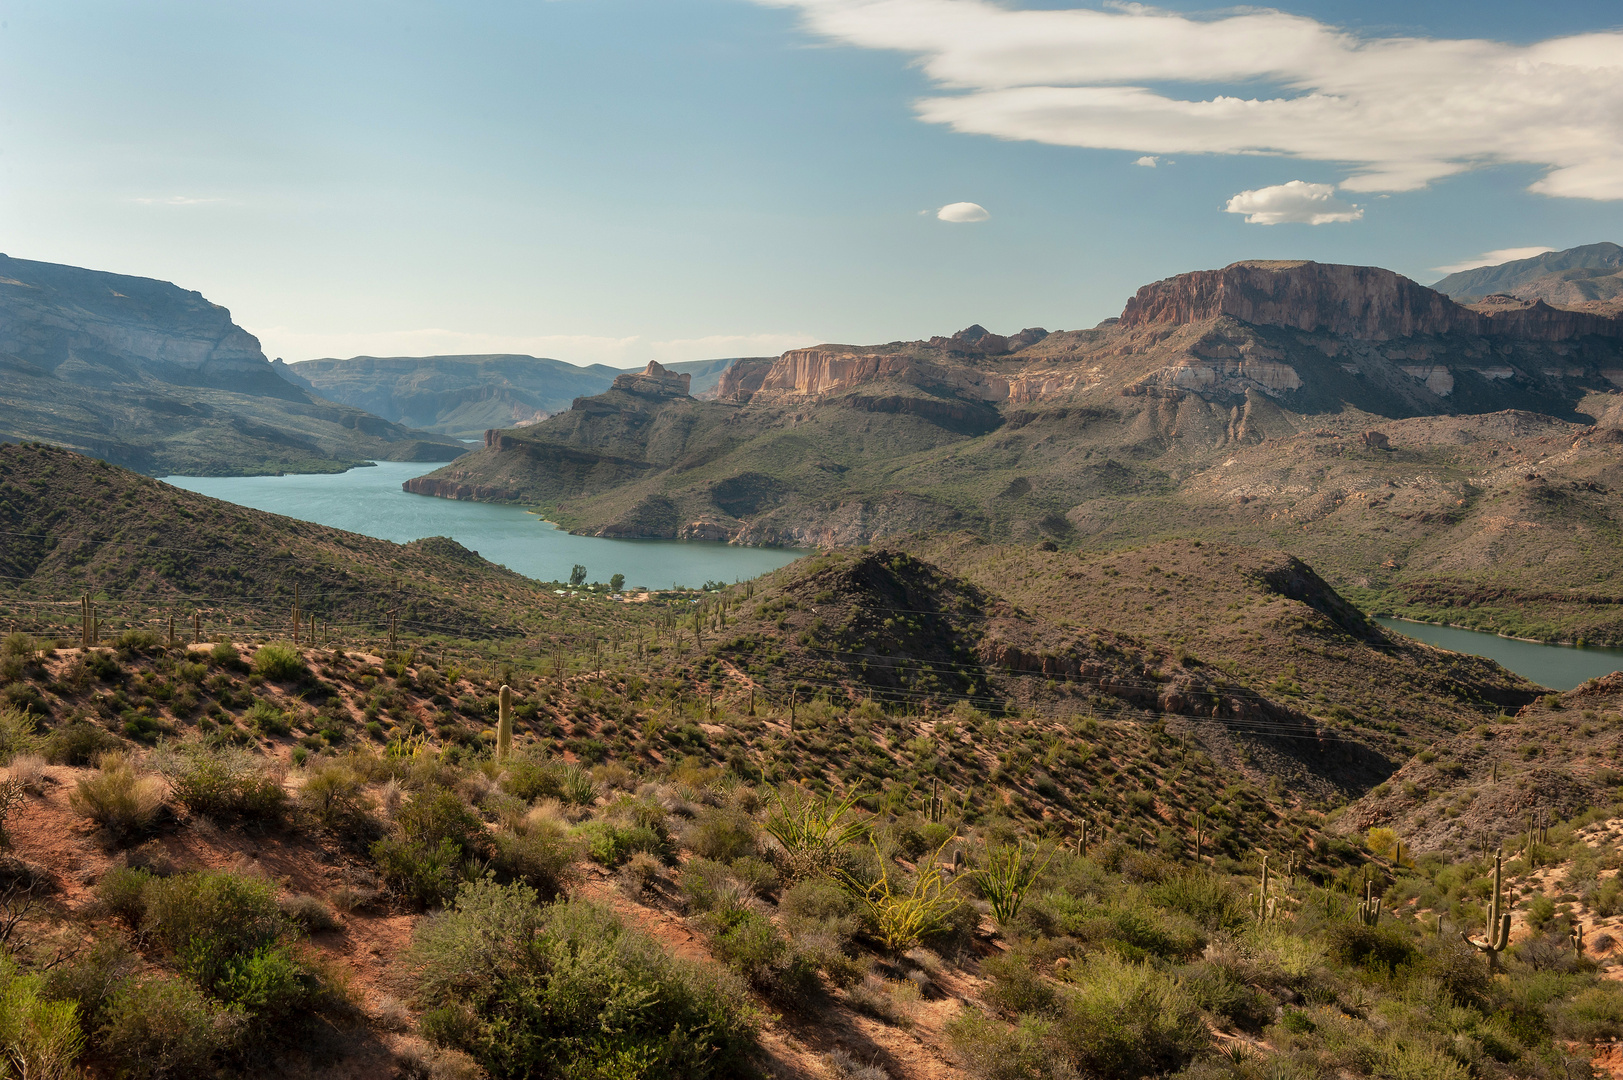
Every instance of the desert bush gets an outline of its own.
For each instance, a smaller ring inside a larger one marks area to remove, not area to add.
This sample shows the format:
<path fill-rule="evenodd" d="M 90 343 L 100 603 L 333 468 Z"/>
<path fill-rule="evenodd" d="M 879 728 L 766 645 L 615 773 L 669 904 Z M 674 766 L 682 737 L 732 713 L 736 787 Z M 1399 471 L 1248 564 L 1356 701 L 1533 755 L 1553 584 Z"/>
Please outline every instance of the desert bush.
<path fill-rule="evenodd" d="M 103 754 L 116 751 L 123 745 L 117 736 L 94 724 L 83 721 L 72 721 L 56 727 L 44 740 L 43 752 L 47 760 L 53 764 L 76 766 L 86 766 Z"/>
<path fill-rule="evenodd" d="M 74 810 L 98 823 L 117 841 L 125 841 L 149 829 L 163 806 L 165 797 L 163 781 L 155 775 L 140 773 L 127 755 L 112 753 L 101 756 L 96 774 L 80 779 L 69 800 Z"/>
<path fill-rule="evenodd" d="M 1582 990 L 1570 1000 L 1552 1008 L 1555 1029 L 1562 1037 L 1585 1043 L 1597 1043 L 1623 1035 L 1623 994 L 1618 993 L 1615 982 L 1603 986 L 1599 985 Z"/>
<path fill-rule="evenodd" d="M 426 1039 L 469 1053 L 495 1078 L 635 1075 L 650 1080 L 736 1076 L 747 1073 L 753 1022 L 736 981 L 721 972 L 672 959 L 654 940 L 624 924 L 606 908 L 578 901 L 539 907 L 535 891 L 521 885 L 501 885 L 487 880 L 464 885 L 453 906 L 419 924 L 408 956 L 419 996 L 427 1007 L 420 1025 Z"/>
<path fill-rule="evenodd" d="M 585 823 L 579 830 L 588 857 L 606 867 L 617 868 L 636 852 L 644 852 L 667 860 L 671 854 L 669 840 L 650 826 L 625 824 L 612 821 L 598 820 Z"/>
<path fill-rule="evenodd" d="M 598 789 L 590 773 L 576 766 L 566 765 L 558 770 L 558 797 L 563 804 L 575 806 L 591 806 L 598 796 Z"/>
<path fill-rule="evenodd" d="M 370 815 L 363 778 L 345 764 L 331 762 L 312 768 L 298 794 L 298 804 L 325 827 L 337 833 L 354 836 L 371 833 L 376 826 Z"/>
<path fill-rule="evenodd" d="M 126 945 L 119 935 L 111 935 L 99 939 L 66 962 L 45 973 L 44 996 L 50 1000 L 69 1001 L 77 1005 L 80 1024 L 87 1033 L 96 1033 L 102 1028 L 110 1003 L 124 985 L 140 969 L 140 959 Z"/>
<path fill-rule="evenodd" d="M 1044 1015 L 1056 1012 L 1059 1001 L 1059 992 L 1054 984 L 1040 975 L 1033 967 L 1029 957 L 1019 952 L 1011 952 L 989 958 L 982 965 L 983 970 L 991 980 L 991 985 L 984 995 L 984 1001 L 1010 1016 L 1025 1013 Z"/>
<path fill-rule="evenodd" d="M 233 1044 L 240 1022 L 239 1017 L 212 1004 L 206 996 L 184 980 L 166 975 L 125 982 L 109 1003 L 106 1022 L 99 1035 L 100 1050 L 127 1076 L 141 1080 L 208 1076 L 212 1059 Z"/>
<path fill-rule="evenodd" d="M 737 972 L 763 993 L 788 994 L 804 991 L 811 985 L 816 969 L 815 964 L 793 947 L 791 943 L 765 914 L 747 907 L 729 905 L 713 914 L 710 943 L 713 955 Z"/>
<path fill-rule="evenodd" d="M 152 873 L 144 868 L 124 866 L 116 866 L 109 869 L 97 883 L 94 890 L 98 901 L 107 912 L 122 921 L 132 929 L 138 929 L 143 921 L 146 913 L 145 890 L 153 878 Z"/>
<path fill-rule="evenodd" d="M 1231 881 L 1203 868 L 1193 868 L 1166 877 L 1146 889 L 1146 898 L 1164 908 L 1182 913 L 1192 918 L 1204 929 L 1210 932 L 1222 931 L 1231 932 L 1246 926 L 1253 917 L 1245 899 Z"/>
<path fill-rule="evenodd" d="M 756 855 L 756 823 L 743 811 L 731 808 L 708 808 L 700 812 L 682 835 L 684 845 L 697 856 L 721 862 L 731 862 L 738 858 Z"/>
<path fill-rule="evenodd" d="M 199 743 L 186 743 L 164 748 L 153 756 L 153 764 L 168 781 L 174 798 L 194 814 L 265 821 L 280 817 L 288 798 L 280 783 L 264 771 L 262 759 L 242 749 L 210 746 Z"/>
<path fill-rule="evenodd" d="M 229 670 L 247 670 L 247 665 L 243 662 L 240 652 L 233 643 L 226 641 L 221 641 L 214 644 L 208 654 L 210 661 Z"/>
<path fill-rule="evenodd" d="M 876 975 L 871 974 L 846 989 L 846 1002 L 857 1011 L 898 1027 L 911 1027 L 914 1021 L 915 1008 L 921 996 L 917 988 L 912 982 L 886 980 Z"/>
<path fill-rule="evenodd" d="M 248 725 L 265 737 L 283 736 L 291 732 L 291 724 L 283 711 L 269 702 L 261 699 L 254 701 L 244 715 L 244 719 Z"/>
<path fill-rule="evenodd" d="M 316 933 L 338 929 L 340 925 L 327 904 L 317 897 L 305 894 L 301 894 L 282 901 L 279 905 L 280 910 L 289 923 L 308 933 Z"/>
<path fill-rule="evenodd" d="M 433 845 L 390 837 L 373 843 L 371 853 L 381 877 L 392 893 L 421 910 L 447 903 L 462 882 L 464 858 L 461 850 L 454 841 L 447 839 Z"/>
<path fill-rule="evenodd" d="M 45 742 L 37 733 L 37 726 L 33 715 L 13 707 L 0 707 L 0 765 L 8 765 L 17 755 L 41 753 Z"/>
<path fill-rule="evenodd" d="M 72 1001 L 50 1000 L 45 996 L 45 979 L 39 974 L 22 974 L 10 954 L 0 953 L 0 1063 L 6 1075 L 17 1075 L 28 1080 L 65 1080 L 76 1075 L 74 1063 L 84 1045 L 77 1005 Z"/>
<path fill-rule="evenodd" d="M 664 877 L 665 868 L 661 860 L 646 853 L 637 853 L 631 857 L 621 869 L 618 878 L 622 891 L 633 899 L 643 899 Z"/>
<path fill-rule="evenodd" d="M 1373 971 L 1391 971 L 1418 958 L 1418 953 L 1412 942 L 1399 932 L 1387 926 L 1370 927 L 1358 922 L 1340 922 L 1331 926 L 1325 936 L 1331 957 L 1340 963 Z"/>
<path fill-rule="evenodd" d="M 496 837 L 496 851 L 491 863 L 503 880 L 521 882 L 534 889 L 542 897 L 549 900 L 561 895 L 580 877 L 576 864 L 580 856 L 578 843 L 562 826 L 549 822 L 537 822 L 529 824 L 522 832 L 510 831 L 498 833 Z"/>
<path fill-rule="evenodd" d="M 482 819 L 453 792 L 442 787 L 432 787 L 418 793 L 395 813 L 395 823 L 404 840 L 434 847 L 445 841 L 453 843 L 462 855 L 482 854 L 488 846 L 488 838 Z"/>
<path fill-rule="evenodd" d="M 205 989 L 214 992 L 240 976 L 239 966 L 258 952 L 281 945 L 292 929 L 277 904 L 275 886 L 266 880 L 220 871 L 201 871 L 148 881 L 142 893 L 145 910 L 143 928 L 151 941 L 177 960 L 179 966 Z"/>
<path fill-rule="evenodd" d="M 270 644 L 260 647 L 255 651 L 252 664 L 254 672 L 271 681 L 292 682 L 301 680 L 309 676 L 309 669 L 301 653 L 288 645 Z"/>
<path fill-rule="evenodd" d="M 1130 964 L 1108 954 L 1097 954 L 1076 974 L 1053 1025 L 1051 1039 L 1056 1053 L 1072 1067 L 1090 1075 L 1129 1078 L 1173 1072 L 1187 1064 L 1210 1040 L 1196 1001 L 1176 979 L 1148 965 Z"/>
<path fill-rule="evenodd" d="M 1045 1039 L 1048 1022 L 1028 1017 L 1012 1028 L 973 1009 L 964 1009 L 948 1024 L 947 1032 L 954 1049 L 971 1075 L 979 1080 L 1025 1080 L 1052 1075 Z"/>
<path fill-rule="evenodd" d="M 734 877 L 749 887 L 756 896 L 764 898 L 776 892 L 779 882 L 777 870 L 772 864 L 762 859 L 750 856 L 745 856 L 731 860 L 730 869 Z"/>
<path fill-rule="evenodd" d="M 846 890 L 829 878 L 811 878 L 799 882 L 783 892 L 778 911 L 792 931 L 798 934 L 819 931 L 831 934 L 843 943 L 849 941 L 862 925 L 859 902 Z"/>
<path fill-rule="evenodd" d="M 146 629 L 129 629 L 122 632 L 112 639 L 111 644 L 121 657 L 128 659 L 138 655 L 149 655 L 163 651 L 165 647 L 164 639 L 156 632 Z"/>

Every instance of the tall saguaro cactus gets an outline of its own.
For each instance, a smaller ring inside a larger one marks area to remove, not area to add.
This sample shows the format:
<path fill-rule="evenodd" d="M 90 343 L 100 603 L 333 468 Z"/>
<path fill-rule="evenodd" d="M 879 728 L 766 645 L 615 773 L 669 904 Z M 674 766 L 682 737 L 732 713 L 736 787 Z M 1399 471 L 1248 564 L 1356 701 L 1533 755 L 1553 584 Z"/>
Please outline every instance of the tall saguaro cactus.
<path fill-rule="evenodd" d="M 1373 882 L 1366 880 L 1364 896 L 1357 904 L 1357 917 L 1363 925 L 1372 927 L 1378 924 L 1384 898 L 1373 896 Z"/>
<path fill-rule="evenodd" d="M 508 757 L 511 747 L 513 724 L 510 686 L 504 684 L 499 689 L 499 716 L 497 738 L 497 758 L 502 761 Z"/>
<path fill-rule="evenodd" d="M 1511 921 L 1511 913 L 1507 910 L 1501 911 L 1502 873 L 1503 856 L 1502 850 L 1495 855 L 1493 894 L 1487 913 L 1487 922 L 1483 940 L 1474 940 L 1462 931 L 1461 938 L 1468 944 L 1482 952 L 1488 957 L 1490 970 L 1497 970 L 1497 957 L 1508 946 Z"/>

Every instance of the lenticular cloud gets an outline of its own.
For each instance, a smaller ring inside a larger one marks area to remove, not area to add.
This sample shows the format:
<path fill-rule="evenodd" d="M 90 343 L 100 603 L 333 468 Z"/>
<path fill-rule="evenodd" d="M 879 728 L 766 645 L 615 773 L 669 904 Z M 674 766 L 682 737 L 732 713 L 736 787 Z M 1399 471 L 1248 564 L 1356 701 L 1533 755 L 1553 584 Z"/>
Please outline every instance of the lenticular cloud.
<path fill-rule="evenodd" d="M 1531 190 L 1554 196 L 1623 200 L 1623 33 L 1588 33 L 1520 46 L 1485 40 L 1362 36 L 1282 11 L 1254 10 L 1196 18 L 1129 4 L 1110 10 L 1014 10 L 986 0 L 755 0 L 799 11 L 811 33 L 850 45 L 914 54 L 941 92 L 915 103 L 922 119 L 968 133 L 1152 155 L 1199 153 L 1265 155 L 1339 163 L 1348 170 L 1342 189 L 1363 192 L 1413 190 L 1444 177 L 1488 165 L 1525 162 L 1546 170 Z M 1201 86 L 1200 97 L 1178 93 L 1180 84 Z M 1233 89 L 1205 96 L 1211 86 Z"/>

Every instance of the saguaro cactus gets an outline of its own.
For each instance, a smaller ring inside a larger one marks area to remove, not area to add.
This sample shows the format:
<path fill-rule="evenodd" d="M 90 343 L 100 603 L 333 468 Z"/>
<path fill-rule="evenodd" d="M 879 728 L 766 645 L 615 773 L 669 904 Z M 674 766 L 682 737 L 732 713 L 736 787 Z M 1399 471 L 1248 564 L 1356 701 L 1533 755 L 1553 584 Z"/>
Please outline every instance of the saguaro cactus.
<path fill-rule="evenodd" d="M 1503 856 L 1501 851 L 1495 855 L 1493 896 L 1487 911 L 1487 922 L 1483 940 L 1474 940 L 1462 931 L 1461 938 L 1468 944 L 1482 952 L 1488 957 L 1490 970 L 1497 970 L 1497 956 L 1508 946 L 1511 921 L 1509 910 L 1501 911 L 1502 873 Z"/>
<path fill-rule="evenodd" d="M 1262 860 L 1261 875 L 1258 895 L 1257 908 L 1259 922 L 1267 919 L 1271 913 L 1271 904 L 1268 896 L 1270 880 L 1270 872 L 1268 856 L 1264 855 Z"/>
<path fill-rule="evenodd" d="M 499 716 L 497 738 L 497 758 L 502 761 L 509 755 L 511 747 L 513 724 L 510 686 L 504 684 L 499 689 Z"/>
<path fill-rule="evenodd" d="M 1363 925 L 1372 927 L 1377 925 L 1383 904 L 1383 898 L 1374 896 L 1372 881 L 1366 881 L 1364 896 L 1357 904 L 1357 917 Z"/>

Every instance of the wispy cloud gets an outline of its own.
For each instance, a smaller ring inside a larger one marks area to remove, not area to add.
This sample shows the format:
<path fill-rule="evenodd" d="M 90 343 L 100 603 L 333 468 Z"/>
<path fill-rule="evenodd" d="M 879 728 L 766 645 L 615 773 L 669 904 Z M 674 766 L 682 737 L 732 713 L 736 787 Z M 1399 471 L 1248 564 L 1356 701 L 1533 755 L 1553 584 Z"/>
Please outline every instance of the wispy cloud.
<path fill-rule="evenodd" d="M 949 223 L 972 223 L 988 220 L 991 216 L 985 208 L 973 202 L 955 202 L 940 207 L 935 214 L 938 219 Z"/>
<path fill-rule="evenodd" d="M 550 357 L 583 366 L 600 363 L 615 367 L 639 366 L 651 359 L 667 362 L 746 355 L 767 356 L 818 343 L 824 339 L 805 333 L 722 334 L 691 338 L 653 339 L 637 336 L 616 337 L 588 335 L 508 335 L 429 328 L 367 332 L 319 333 L 284 327 L 272 327 L 256 331 L 266 354 L 294 361 L 321 357 L 458 355 L 507 353 Z"/>
<path fill-rule="evenodd" d="M 223 203 L 228 201 L 222 198 L 210 197 L 195 197 L 180 195 L 173 195 L 165 197 L 136 197 L 131 200 L 137 204 L 150 205 L 177 206 L 188 206 Z"/>
<path fill-rule="evenodd" d="M 1135 165 L 1143 167 L 1154 168 L 1158 167 L 1159 157 L 1152 155 L 1147 155 L 1137 158 L 1134 162 Z"/>
<path fill-rule="evenodd" d="M 1311 225 L 1352 222 L 1363 218 L 1363 209 L 1335 197 L 1333 185 L 1297 181 L 1241 192 L 1230 198 L 1225 207 L 1225 212 L 1246 215 L 1245 220 L 1249 224 L 1272 225 L 1295 223 Z"/>
<path fill-rule="evenodd" d="M 1203 18 L 1126 3 L 1109 9 L 1017 10 L 989 0 L 755 0 L 799 11 L 808 30 L 830 41 L 913 54 L 942 92 L 915 103 L 920 117 L 966 133 L 1151 155 L 1199 153 L 1265 155 L 1339 163 L 1349 171 L 1342 188 L 1361 192 L 1415 190 L 1443 177 L 1493 164 L 1526 163 L 1546 170 L 1530 189 L 1547 195 L 1596 199 L 1623 199 L 1623 33 L 1598 31 L 1518 46 L 1489 40 L 1366 36 L 1279 11 L 1241 7 Z M 1179 95 L 1178 84 L 1200 85 L 1203 96 Z M 1205 86 L 1232 87 L 1231 91 L 1204 96 Z"/>
<path fill-rule="evenodd" d="M 1444 274 L 1448 274 L 1530 258 L 1556 249 L 1548 246 L 1529 246 L 1491 250 L 1445 266 L 1431 267 L 1433 271 Z"/>

